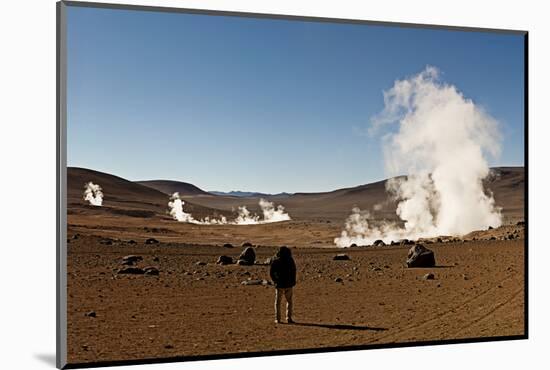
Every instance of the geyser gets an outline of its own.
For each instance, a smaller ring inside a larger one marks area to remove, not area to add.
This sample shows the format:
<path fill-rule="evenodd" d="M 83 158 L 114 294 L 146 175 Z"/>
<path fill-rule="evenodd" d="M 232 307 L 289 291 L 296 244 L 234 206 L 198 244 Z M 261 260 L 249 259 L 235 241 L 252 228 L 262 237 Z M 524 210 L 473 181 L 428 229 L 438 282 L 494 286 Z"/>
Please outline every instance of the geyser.
<path fill-rule="evenodd" d="M 408 176 L 396 177 L 386 183 L 387 192 L 398 201 L 396 213 L 403 222 L 401 227 L 394 223 L 372 224 L 370 212 L 354 208 L 340 237 L 334 239 L 337 246 L 346 247 L 353 243 L 366 246 L 378 238 L 387 242 L 404 238 L 411 239 L 441 235 L 462 235 L 472 231 L 501 225 L 501 214 L 492 195 L 484 190 L 482 181 L 489 175 L 488 156 L 497 157 L 500 151 L 500 137 L 497 121 L 471 100 L 467 98 L 453 85 L 441 82 L 437 67 L 427 67 L 424 71 L 410 78 L 396 81 L 392 88 L 384 92 L 384 110 L 371 120 L 371 134 L 385 127 L 394 129 L 382 137 L 386 170 L 391 177 L 402 173 Z"/>
<path fill-rule="evenodd" d="M 205 225 L 222 225 L 226 224 L 241 225 L 248 225 L 270 223 L 291 220 L 290 216 L 285 211 L 282 205 L 275 207 L 273 203 L 263 199 L 259 199 L 259 204 L 263 214 L 263 220 L 259 216 L 251 213 L 246 206 L 239 206 L 237 212 L 238 214 L 234 221 L 228 221 L 226 217 L 214 218 L 207 217 L 197 221 L 191 214 L 187 213 L 183 210 L 184 202 L 176 191 L 171 197 L 168 205 L 170 214 L 176 221 Z"/>
<path fill-rule="evenodd" d="M 103 198 L 103 194 L 101 186 L 90 181 L 84 185 L 84 189 L 83 198 L 84 200 L 89 202 L 90 205 L 97 206 L 102 206 Z"/>

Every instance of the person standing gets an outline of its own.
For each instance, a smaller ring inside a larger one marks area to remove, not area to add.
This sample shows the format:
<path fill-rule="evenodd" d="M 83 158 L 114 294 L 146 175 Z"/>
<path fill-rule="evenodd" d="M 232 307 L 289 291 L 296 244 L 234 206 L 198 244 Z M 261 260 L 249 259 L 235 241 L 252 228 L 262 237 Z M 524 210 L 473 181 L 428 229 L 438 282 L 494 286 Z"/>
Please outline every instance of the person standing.
<path fill-rule="evenodd" d="M 290 249 L 285 246 L 281 246 L 270 266 L 270 276 L 275 285 L 275 307 L 276 323 L 281 323 L 280 304 L 281 306 L 283 295 L 285 298 L 287 303 L 286 316 L 288 323 L 294 323 L 292 313 L 293 315 L 293 288 L 296 284 L 296 266 Z"/>

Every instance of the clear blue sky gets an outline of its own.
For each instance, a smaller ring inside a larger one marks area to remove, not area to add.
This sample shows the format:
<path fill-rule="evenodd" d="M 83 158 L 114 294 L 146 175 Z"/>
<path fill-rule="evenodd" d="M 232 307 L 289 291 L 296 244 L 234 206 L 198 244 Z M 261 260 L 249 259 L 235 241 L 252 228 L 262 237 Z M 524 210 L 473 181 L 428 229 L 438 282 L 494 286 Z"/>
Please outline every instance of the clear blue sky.
<path fill-rule="evenodd" d="M 380 138 L 357 134 L 369 125 L 369 118 L 383 109 L 383 90 L 390 88 L 394 81 L 420 72 L 428 65 L 438 66 L 445 81 L 453 84 L 500 121 L 503 138 L 502 155 L 490 165 L 524 165 L 523 37 L 516 35 L 293 21 L 68 7 L 68 165 L 89 168 L 114 174 L 131 180 L 170 179 L 190 182 L 206 190 L 242 190 L 268 192 L 322 191 L 372 182 L 385 177 Z"/>

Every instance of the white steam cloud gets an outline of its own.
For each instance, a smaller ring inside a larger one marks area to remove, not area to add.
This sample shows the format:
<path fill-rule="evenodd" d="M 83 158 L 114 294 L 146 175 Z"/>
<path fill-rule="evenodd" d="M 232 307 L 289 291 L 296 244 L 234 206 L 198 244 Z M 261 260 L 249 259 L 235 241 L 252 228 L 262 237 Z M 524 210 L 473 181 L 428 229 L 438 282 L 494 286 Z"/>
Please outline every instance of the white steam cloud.
<path fill-rule="evenodd" d="M 84 200 L 89 202 L 90 205 L 97 206 L 102 206 L 103 198 L 103 194 L 101 186 L 97 185 L 92 182 L 85 183 L 83 197 Z"/>
<path fill-rule="evenodd" d="M 195 219 L 191 214 L 187 213 L 183 210 L 184 201 L 180 197 L 177 192 L 172 195 L 168 204 L 171 216 L 177 221 L 205 225 L 223 225 L 227 224 L 244 225 L 263 224 L 291 220 L 290 216 L 285 212 L 284 208 L 281 204 L 275 208 L 273 203 L 261 198 L 259 204 L 263 214 L 263 220 L 259 216 L 250 212 L 245 206 L 238 206 L 238 214 L 234 221 L 228 221 L 226 217 L 214 218 L 207 217 L 200 220 Z"/>
<path fill-rule="evenodd" d="M 337 246 L 346 247 L 353 243 L 360 245 L 368 245 L 379 239 L 389 242 L 405 238 L 412 239 L 442 235 L 462 235 L 472 231 L 502 225 L 500 208 L 496 207 L 493 195 L 484 193 L 483 182 L 490 172 L 486 157 L 499 155 L 500 149 L 500 138 L 497 121 L 471 100 L 466 98 L 455 86 L 441 82 L 438 69 L 434 67 L 427 67 L 424 71 L 408 79 L 396 81 L 391 89 L 384 92 L 385 109 L 372 119 L 371 133 L 384 125 L 398 125 L 397 131 L 386 135 L 383 140 L 385 164 L 390 175 L 407 174 L 407 176 L 394 178 L 386 184 L 387 191 L 399 201 L 396 213 L 403 222 L 399 225 L 395 223 L 372 224 L 370 213 L 354 208 L 340 237 L 334 240 Z"/>
<path fill-rule="evenodd" d="M 170 198 L 168 205 L 170 211 L 170 215 L 176 220 L 182 222 L 192 222 L 196 221 L 191 214 L 186 213 L 183 209 L 184 201 L 180 197 L 178 192 L 175 192 Z"/>

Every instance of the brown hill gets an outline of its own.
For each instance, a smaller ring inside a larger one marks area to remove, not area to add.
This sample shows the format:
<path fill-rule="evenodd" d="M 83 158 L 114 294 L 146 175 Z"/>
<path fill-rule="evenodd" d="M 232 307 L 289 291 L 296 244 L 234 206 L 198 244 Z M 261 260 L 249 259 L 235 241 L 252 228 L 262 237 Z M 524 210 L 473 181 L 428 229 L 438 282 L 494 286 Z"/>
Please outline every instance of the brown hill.
<path fill-rule="evenodd" d="M 373 212 L 377 219 L 395 219 L 396 202 L 389 197 L 386 191 L 386 180 L 327 192 L 313 193 L 298 193 L 284 197 L 272 196 L 266 198 L 277 204 L 283 204 L 293 219 L 324 220 L 328 221 L 343 222 L 350 213 L 351 209 L 355 206 L 365 210 L 372 210 L 376 205 L 378 210 Z M 494 194 L 497 205 L 503 208 L 504 222 L 514 222 L 524 219 L 524 167 L 500 167 L 492 169 L 492 174 L 485 182 L 486 189 Z M 230 210 L 240 205 L 246 205 L 251 211 L 259 212 L 258 197 L 238 197 L 207 195 L 200 196 L 186 196 L 185 198 L 202 205 L 221 209 Z"/>
<path fill-rule="evenodd" d="M 210 193 L 206 192 L 194 185 L 189 183 L 177 181 L 167 180 L 150 180 L 146 181 L 137 181 L 136 183 L 156 190 L 166 194 L 171 195 L 177 191 L 181 196 L 210 195 Z"/>
<path fill-rule="evenodd" d="M 111 214 L 124 215 L 134 217 L 150 217 L 157 216 L 166 217 L 167 213 L 169 197 L 168 195 L 152 188 L 110 174 L 83 168 L 69 167 L 67 171 L 67 180 L 68 210 L 69 214 L 101 214 L 107 212 Z M 83 193 L 85 184 L 90 181 L 101 186 L 104 196 L 103 207 L 89 206 L 83 199 Z M 200 218 L 210 216 L 227 213 L 205 206 L 199 205 L 186 201 L 185 210 Z"/>

